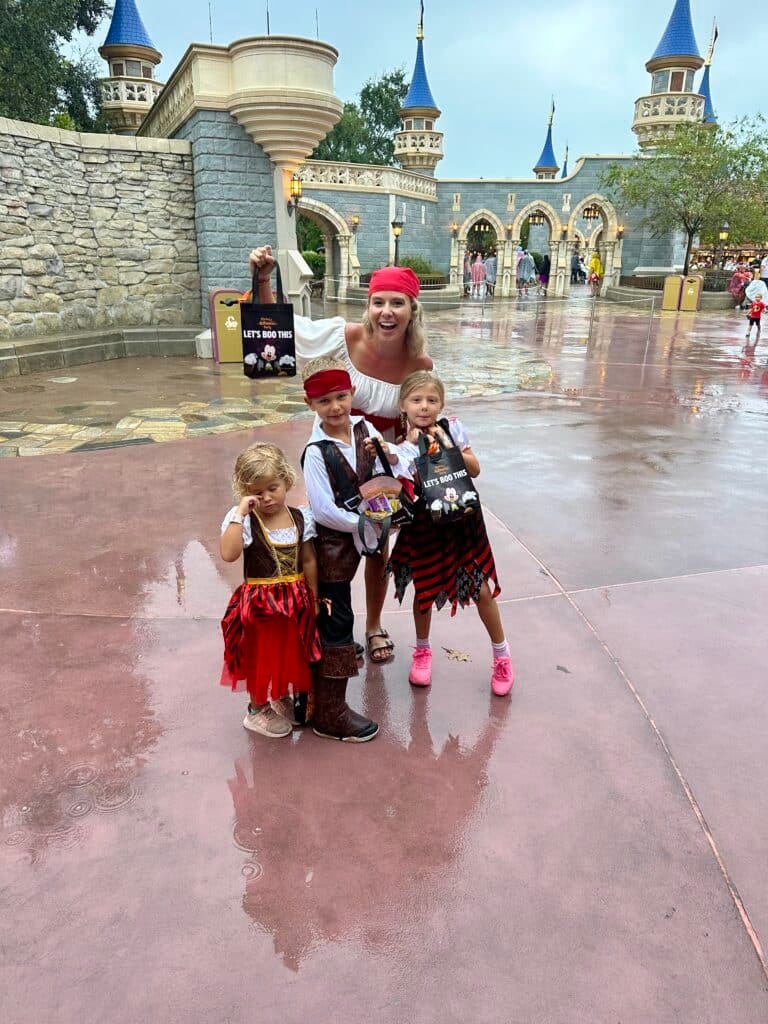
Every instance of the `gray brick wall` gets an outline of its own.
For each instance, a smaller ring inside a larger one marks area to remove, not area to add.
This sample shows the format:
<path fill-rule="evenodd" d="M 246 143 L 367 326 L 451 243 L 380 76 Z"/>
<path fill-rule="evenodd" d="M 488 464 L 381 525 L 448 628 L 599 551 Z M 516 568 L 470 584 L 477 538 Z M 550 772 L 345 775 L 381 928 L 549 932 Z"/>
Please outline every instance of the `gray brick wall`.
<path fill-rule="evenodd" d="M 248 287 L 247 254 L 256 242 L 275 245 L 276 241 L 272 168 L 269 158 L 228 113 L 219 111 L 197 111 L 177 132 L 175 137 L 189 140 L 192 148 L 196 227 L 201 284 L 201 298 L 204 323 L 208 324 L 208 294 L 216 287 Z"/>

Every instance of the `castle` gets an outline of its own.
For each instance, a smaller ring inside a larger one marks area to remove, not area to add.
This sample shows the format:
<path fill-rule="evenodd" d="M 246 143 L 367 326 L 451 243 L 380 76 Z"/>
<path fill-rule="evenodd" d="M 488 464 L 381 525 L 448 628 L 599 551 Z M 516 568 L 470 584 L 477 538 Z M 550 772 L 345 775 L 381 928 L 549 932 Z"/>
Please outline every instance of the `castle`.
<path fill-rule="evenodd" d="M 551 254 L 550 294 L 567 295 L 573 249 L 601 249 L 608 287 L 624 276 L 666 272 L 683 261 L 678 237 L 655 238 L 609 200 L 600 183 L 610 164 L 636 159 L 631 155 L 588 155 L 560 168 L 553 143 L 553 113 L 549 118 L 544 146 L 529 179 L 441 179 L 435 172 L 444 152 L 439 110 L 428 81 L 423 24 L 418 25 L 415 66 L 395 139 L 396 167 L 310 160 L 309 155 L 340 117 L 343 105 L 332 89 L 337 50 L 322 41 L 280 36 L 243 38 L 227 46 L 191 44 L 164 85 L 154 77 L 160 58 L 133 0 L 116 0 L 109 32 L 100 50 L 109 67 L 102 85 L 103 107 L 118 134 L 93 136 L 0 120 L 0 174 L 12 193 L 9 243 L 20 271 L 0 270 L 0 339 L 113 326 L 207 323 L 207 297 L 213 288 L 246 286 L 245 256 L 255 242 L 269 242 L 278 250 L 288 295 L 303 310 L 308 311 L 310 272 L 296 246 L 296 209 L 320 225 L 326 248 L 327 295 L 344 302 L 360 284 L 360 274 L 394 259 L 393 221 L 401 225 L 400 251 L 424 257 L 449 277 L 447 292 L 460 296 L 463 260 L 473 228 L 493 232 L 498 258 L 497 295 L 513 294 L 516 250 L 527 225 L 531 248 Z M 697 48 L 688 0 L 675 0 L 669 23 L 646 67 L 651 77 L 649 93 L 636 101 L 633 125 L 641 149 L 649 149 L 676 124 L 692 120 L 715 122 L 709 82 L 712 45 L 705 61 Z M 696 92 L 694 77 L 705 66 Z"/>

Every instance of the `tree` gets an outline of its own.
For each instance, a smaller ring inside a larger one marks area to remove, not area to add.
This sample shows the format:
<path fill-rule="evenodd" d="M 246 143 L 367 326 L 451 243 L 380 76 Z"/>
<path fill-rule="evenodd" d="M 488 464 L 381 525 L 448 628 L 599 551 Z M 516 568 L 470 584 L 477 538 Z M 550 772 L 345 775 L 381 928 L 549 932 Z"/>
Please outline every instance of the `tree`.
<path fill-rule="evenodd" d="M 312 157 L 316 159 L 387 165 L 394 165 L 394 134 L 400 127 L 400 109 L 407 93 L 408 86 L 403 69 L 396 69 L 377 78 L 369 79 L 361 90 L 358 103 L 352 102 L 345 103 L 341 119 L 312 153 Z"/>
<path fill-rule="evenodd" d="M 296 227 L 297 231 L 297 241 L 299 250 L 303 252 L 308 251 L 317 251 L 323 244 L 323 235 L 321 230 L 317 223 L 308 217 L 298 214 Z"/>
<path fill-rule="evenodd" d="M 107 0 L 0 0 L 0 116 L 45 124 L 57 123 L 82 130 L 92 130 L 105 127 L 98 111 L 97 82 L 100 75 L 96 61 L 89 54 L 66 57 L 61 48 L 79 31 L 92 35 L 109 8 Z"/>
<path fill-rule="evenodd" d="M 768 218 L 765 211 L 768 198 L 768 141 L 764 118 L 739 120 L 728 127 L 690 123 L 678 126 L 669 137 L 659 142 L 653 154 L 641 153 L 631 166 L 612 165 L 603 177 L 603 182 L 620 204 L 641 210 L 640 224 L 657 236 L 681 229 L 687 235 L 684 273 L 688 273 L 691 251 L 697 236 L 716 239 L 724 221 L 729 223 L 731 242 L 760 241 L 768 239 Z"/>

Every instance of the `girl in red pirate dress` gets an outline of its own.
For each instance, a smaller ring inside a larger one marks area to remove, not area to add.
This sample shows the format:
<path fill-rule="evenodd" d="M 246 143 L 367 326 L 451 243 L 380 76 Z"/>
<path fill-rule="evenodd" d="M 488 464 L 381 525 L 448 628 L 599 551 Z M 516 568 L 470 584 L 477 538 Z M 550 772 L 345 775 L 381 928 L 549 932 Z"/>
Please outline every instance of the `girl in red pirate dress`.
<path fill-rule="evenodd" d="M 251 700 L 243 724 L 247 729 L 269 737 L 289 736 L 293 728 L 287 718 L 274 710 L 272 704 L 279 702 L 283 711 L 293 708 L 293 696 L 305 695 L 311 690 L 311 662 L 319 661 L 321 650 L 316 624 L 317 567 L 312 539 L 316 534 L 311 509 L 288 507 L 285 494 L 294 485 L 296 476 L 281 450 L 272 444 L 251 445 L 237 457 L 232 488 L 238 503 L 227 513 L 221 528 L 221 554 L 224 561 L 233 562 L 243 555 L 245 580 L 232 595 L 222 625 L 225 649 L 221 683 L 235 690 L 247 689 Z"/>
<path fill-rule="evenodd" d="M 448 602 L 453 616 L 459 604 L 464 607 L 474 602 L 491 641 L 493 662 L 491 688 L 499 697 L 508 694 L 512 688 L 514 676 L 509 647 L 495 599 L 500 593 L 495 564 L 481 511 L 452 522 L 435 524 L 423 499 L 418 502 L 413 522 L 401 528 L 388 566 L 395 578 L 395 595 L 401 603 L 408 583 L 413 581 L 415 590 L 413 610 L 416 635 L 416 644 L 408 680 L 414 687 L 431 685 L 432 650 L 429 637 L 433 604 L 439 610 Z M 417 371 L 406 378 L 400 389 L 400 407 L 407 424 L 405 441 L 396 448 L 401 460 L 411 466 L 419 454 L 418 437 L 423 433 L 441 439 L 445 447 L 460 447 L 469 477 L 478 477 L 480 470 L 479 460 L 472 450 L 466 430 L 456 417 L 438 422 L 445 400 L 444 385 L 431 371 Z"/>

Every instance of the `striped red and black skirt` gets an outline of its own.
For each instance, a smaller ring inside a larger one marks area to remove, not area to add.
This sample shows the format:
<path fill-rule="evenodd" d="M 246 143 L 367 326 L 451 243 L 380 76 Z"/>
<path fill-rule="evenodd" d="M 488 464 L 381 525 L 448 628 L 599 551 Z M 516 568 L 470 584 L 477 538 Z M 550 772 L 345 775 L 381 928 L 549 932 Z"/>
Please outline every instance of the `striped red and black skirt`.
<path fill-rule="evenodd" d="M 484 582 L 488 581 L 494 599 L 501 592 L 497 577 L 495 564 L 481 511 L 452 523 L 436 525 L 425 508 L 419 507 L 412 523 L 400 529 L 388 566 L 395 580 L 395 595 L 401 604 L 408 584 L 413 581 L 420 611 L 425 614 L 433 604 L 438 610 L 450 602 L 452 617 L 460 604 L 463 608 L 478 598 Z"/>
<path fill-rule="evenodd" d="M 312 678 L 310 665 L 321 658 L 321 648 L 315 620 L 313 595 L 303 578 L 295 581 L 251 584 L 245 582 L 233 593 L 221 624 L 224 641 L 224 662 L 220 683 L 234 690 L 247 690 L 254 706 L 294 693 L 310 692 Z"/>

